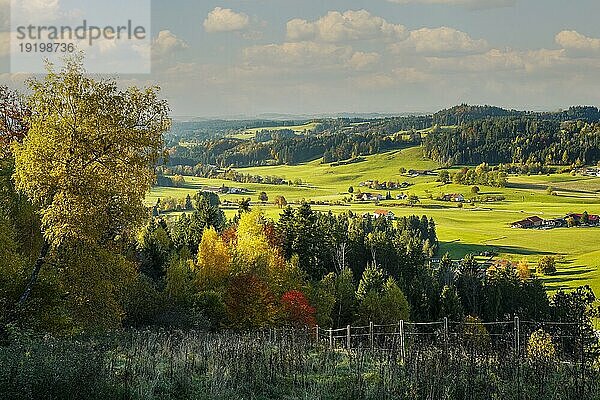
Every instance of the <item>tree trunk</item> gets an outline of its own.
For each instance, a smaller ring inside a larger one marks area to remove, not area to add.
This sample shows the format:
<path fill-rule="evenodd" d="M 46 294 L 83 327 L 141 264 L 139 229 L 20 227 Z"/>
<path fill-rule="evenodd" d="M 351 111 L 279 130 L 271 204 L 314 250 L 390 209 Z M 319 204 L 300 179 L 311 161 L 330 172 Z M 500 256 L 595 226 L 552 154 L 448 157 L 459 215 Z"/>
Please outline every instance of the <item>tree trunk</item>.
<path fill-rule="evenodd" d="M 23 293 L 18 301 L 17 306 L 21 306 L 25 303 L 28 298 L 33 287 L 37 281 L 39 273 L 42 267 L 45 262 L 50 249 L 49 243 L 45 239 L 40 250 L 40 254 L 38 258 L 35 263 L 33 271 L 29 281 Z"/>

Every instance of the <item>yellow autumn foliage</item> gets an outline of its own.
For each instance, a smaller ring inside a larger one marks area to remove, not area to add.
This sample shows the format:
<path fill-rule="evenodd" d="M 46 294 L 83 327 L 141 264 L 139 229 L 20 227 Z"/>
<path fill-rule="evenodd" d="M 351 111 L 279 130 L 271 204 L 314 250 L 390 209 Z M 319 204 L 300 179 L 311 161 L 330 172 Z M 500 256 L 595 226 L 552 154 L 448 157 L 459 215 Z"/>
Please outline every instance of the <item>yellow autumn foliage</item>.
<path fill-rule="evenodd" d="M 196 272 L 198 277 L 197 282 L 202 290 L 206 290 L 210 288 L 217 288 L 224 284 L 230 272 L 231 260 L 229 249 L 218 234 L 214 228 L 210 227 L 204 231 L 199 247 L 196 263 L 194 265 L 194 272 Z"/>

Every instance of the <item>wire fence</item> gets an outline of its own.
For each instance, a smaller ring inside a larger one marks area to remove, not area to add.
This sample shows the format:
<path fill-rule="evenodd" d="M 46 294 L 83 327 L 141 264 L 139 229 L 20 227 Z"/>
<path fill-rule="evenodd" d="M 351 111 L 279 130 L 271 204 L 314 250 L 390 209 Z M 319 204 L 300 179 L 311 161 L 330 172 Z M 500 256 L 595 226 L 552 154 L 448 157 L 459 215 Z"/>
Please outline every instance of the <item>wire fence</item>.
<path fill-rule="evenodd" d="M 325 354 L 327 358 L 345 357 L 357 377 L 370 376 L 375 365 L 383 399 L 385 393 L 394 393 L 407 385 L 413 393 L 405 398 L 496 398 L 517 399 L 600 398 L 600 344 L 598 333 L 587 323 L 527 321 L 516 318 L 507 321 L 489 322 L 466 321 L 460 322 L 446 320 L 418 323 L 403 321 L 388 325 L 372 324 L 331 329 L 315 327 L 293 331 L 277 328 L 270 330 L 270 339 L 274 335 L 287 342 L 310 342 L 315 354 Z M 366 384 L 360 377 L 359 383 Z"/>
<path fill-rule="evenodd" d="M 381 325 L 372 323 L 362 326 L 351 326 L 335 329 L 325 329 L 315 326 L 311 334 L 321 343 L 331 348 L 341 348 L 349 350 L 369 350 L 398 351 L 401 358 L 426 346 L 440 347 L 449 349 L 458 347 L 474 352 L 492 352 L 520 357 L 525 356 L 531 336 L 534 332 L 541 330 L 550 337 L 553 350 L 559 359 L 567 361 L 577 361 L 581 359 L 584 347 L 589 343 L 598 342 L 598 338 L 593 330 L 586 329 L 586 325 L 577 323 L 522 321 L 517 316 L 511 321 L 487 322 L 462 322 L 450 321 L 446 318 L 440 321 L 420 323 L 401 321 L 396 324 Z"/>

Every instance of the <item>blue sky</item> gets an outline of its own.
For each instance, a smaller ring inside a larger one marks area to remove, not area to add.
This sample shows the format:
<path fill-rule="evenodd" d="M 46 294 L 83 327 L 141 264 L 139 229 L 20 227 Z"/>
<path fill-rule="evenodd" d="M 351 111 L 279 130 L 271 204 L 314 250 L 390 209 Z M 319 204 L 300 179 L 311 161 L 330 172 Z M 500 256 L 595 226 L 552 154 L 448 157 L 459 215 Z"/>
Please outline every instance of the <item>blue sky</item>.
<path fill-rule="evenodd" d="M 151 75 L 129 75 L 118 78 L 125 84 L 159 84 L 172 105 L 174 114 L 201 116 L 254 115 L 271 112 L 299 114 L 349 112 L 377 112 L 392 113 L 430 111 L 462 102 L 531 109 L 555 109 L 575 104 L 600 105 L 600 26 L 597 22 L 600 11 L 599 0 L 379 0 L 362 1 L 354 0 L 231 0 L 214 1 L 184 0 L 164 1 L 154 0 L 152 11 L 153 49 L 153 71 Z M 18 84 L 18 77 L 0 74 L 0 83 Z"/>

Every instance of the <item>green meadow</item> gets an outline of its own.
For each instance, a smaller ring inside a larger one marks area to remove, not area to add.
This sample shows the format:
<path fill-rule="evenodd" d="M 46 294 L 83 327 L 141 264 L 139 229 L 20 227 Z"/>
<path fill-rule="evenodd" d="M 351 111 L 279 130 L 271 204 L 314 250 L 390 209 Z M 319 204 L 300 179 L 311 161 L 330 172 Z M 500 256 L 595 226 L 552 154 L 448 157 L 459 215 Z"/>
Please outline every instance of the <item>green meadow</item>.
<path fill-rule="evenodd" d="M 288 126 L 269 127 L 251 128 L 235 134 L 229 135 L 229 137 L 244 140 L 250 140 L 254 138 L 258 132 L 265 130 L 272 131 L 291 130 L 298 134 L 309 132 L 313 130 L 317 127 L 318 123 L 316 122 L 310 122 L 302 125 Z"/>
<path fill-rule="evenodd" d="M 438 183 L 435 176 L 408 177 L 400 173 L 400 168 L 421 170 L 438 169 L 439 165 L 423 157 L 421 148 L 416 147 L 365 157 L 361 162 L 333 167 L 318 160 L 301 165 L 246 168 L 237 171 L 256 175 L 281 177 L 291 181 L 301 178 L 302 186 L 246 184 L 229 181 L 187 177 L 183 188 L 154 188 L 147 198 L 147 204 L 154 204 L 158 198 L 169 196 L 179 198 L 196 192 L 204 186 L 225 186 L 245 188 L 250 192 L 244 195 L 223 195 L 222 200 L 235 201 L 250 196 L 254 205 L 263 208 L 266 215 L 276 220 L 281 210 L 269 203 L 260 204 L 257 197 L 259 192 L 265 191 L 271 200 L 282 194 L 290 203 L 302 200 L 331 203 L 326 205 L 313 205 L 315 210 L 341 212 L 351 210 L 357 213 L 370 213 L 377 209 L 391 210 L 397 215 L 425 214 L 435 219 L 442 250 L 450 253 L 453 258 L 459 258 L 468 253 L 491 251 L 499 253 L 500 257 L 515 260 L 527 259 L 532 269 L 542 255 L 556 255 L 559 261 L 558 274 L 543 279 L 551 291 L 588 284 L 600 296 L 600 228 L 564 228 L 549 230 L 522 230 L 509 227 L 512 222 L 534 215 L 544 218 L 559 217 L 571 212 L 600 214 L 600 179 L 566 174 L 519 176 L 510 176 L 508 186 L 502 189 L 482 186 L 479 196 L 504 196 L 504 201 L 468 204 L 459 209 L 458 204 L 433 200 L 441 194 L 461 193 L 468 199 L 473 197 L 470 186 Z M 340 201 L 347 197 L 350 185 L 357 191 L 386 194 L 384 192 L 359 187 L 359 183 L 369 180 L 409 182 L 411 186 L 407 189 L 391 191 L 393 197 L 400 193 L 414 194 L 420 197 L 420 204 L 410 207 L 400 200 L 344 204 Z M 547 194 L 549 185 L 553 189 L 554 195 Z M 236 210 L 225 210 L 230 217 Z"/>

